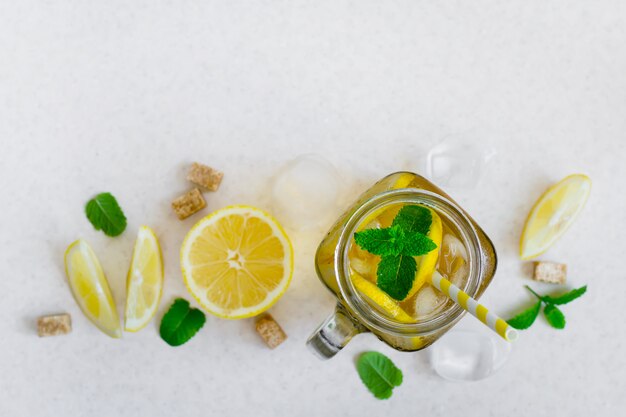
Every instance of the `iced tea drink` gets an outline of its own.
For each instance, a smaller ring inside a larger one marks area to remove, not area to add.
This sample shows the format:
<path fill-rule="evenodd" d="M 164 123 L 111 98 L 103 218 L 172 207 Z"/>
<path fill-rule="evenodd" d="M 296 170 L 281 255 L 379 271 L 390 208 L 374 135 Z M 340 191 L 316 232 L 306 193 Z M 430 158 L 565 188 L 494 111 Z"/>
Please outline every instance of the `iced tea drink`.
<path fill-rule="evenodd" d="M 436 270 L 476 299 L 480 296 L 491 281 L 496 269 L 496 255 L 492 243 L 475 221 L 444 192 L 426 179 L 414 173 L 398 172 L 385 177 L 368 190 L 338 219 L 320 245 L 316 254 L 315 265 L 320 279 L 338 299 L 336 312 L 309 338 L 308 346 L 324 358 L 331 357 L 356 334 L 370 330 L 381 340 L 398 350 L 415 351 L 427 347 L 439 338 L 463 316 L 462 309 L 429 284 L 430 276 Z M 406 218 L 422 220 L 420 239 L 429 241 L 428 247 L 420 252 L 404 252 L 417 256 L 399 255 L 380 250 L 376 242 L 367 245 L 358 237 L 372 234 L 375 238 L 385 231 L 402 235 L 403 239 L 414 234 L 409 227 L 399 230 Z M 405 275 L 396 280 L 394 268 Z M 411 280 L 406 280 L 407 271 L 411 271 Z M 411 213 L 414 217 L 402 216 Z M 405 258 L 399 261 L 398 256 Z"/>

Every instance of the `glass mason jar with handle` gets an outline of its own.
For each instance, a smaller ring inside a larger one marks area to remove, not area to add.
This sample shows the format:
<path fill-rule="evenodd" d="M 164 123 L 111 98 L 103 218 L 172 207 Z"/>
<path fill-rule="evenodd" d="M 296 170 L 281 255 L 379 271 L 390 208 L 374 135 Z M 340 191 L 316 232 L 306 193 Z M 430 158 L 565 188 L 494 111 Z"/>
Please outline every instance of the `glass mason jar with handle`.
<path fill-rule="evenodd" d="M 424 288 L 424 296 L 438 297 L 439 304 L 426 313 L 421 309 L 422 296 L 419 291 L 408 300 L 395 301 L 376 287 L 376 276 L 359 275 L 360 271 L 353 256 L 355 250 L 353 237 L 356 232 L 365 228 L 381 226 L 376 217 L 381 213 L 390 212 L 397 213 L 399 208 L 408 205 L 417 205 L 428 208 L 443 223 L 443 248 L 439 255 L 437 267 L 444 269 L 454 263 L 457 275 L 464 274 L 455 283 L 472 297 L 477 298 L 483 293 L 493 278 L 496 269 L 497 259 L 493 244 L 474 220 L 444 192 L 425 178 L 411 172 L 397 172 L 382 179 L 361 195 L 353 205 L 337 220 L 319 246 L 315 258 L 316 271 L 320 279 L 338 300 L 335 311 L 310 337 L 307 342 L 308 347 L 321 358 L 327 359 L 333 356 L 357 334 L 369 331 L 393 348 L 402 351 L 416 351 L 428 347 L 460 320 L 464 313 L 463 309 L 431 288 Z M 459 268 L 455 258 L 461 252 L 463 267 Z"/>

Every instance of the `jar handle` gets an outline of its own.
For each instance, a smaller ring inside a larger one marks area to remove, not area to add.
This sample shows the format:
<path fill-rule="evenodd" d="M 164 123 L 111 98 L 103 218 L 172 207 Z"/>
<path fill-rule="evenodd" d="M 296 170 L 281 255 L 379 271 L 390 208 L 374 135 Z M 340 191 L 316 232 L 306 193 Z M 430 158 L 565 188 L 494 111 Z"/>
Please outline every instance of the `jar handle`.
<path fill-rule="evenodd" d="M 342 349 L 354 336 L 367 330 L 352 318 L 342 305 L 337 304 L 334 313 L 329 316 L 308 339 L 306 343 L 308 348 L 321 359 L 329 359 Z"/>

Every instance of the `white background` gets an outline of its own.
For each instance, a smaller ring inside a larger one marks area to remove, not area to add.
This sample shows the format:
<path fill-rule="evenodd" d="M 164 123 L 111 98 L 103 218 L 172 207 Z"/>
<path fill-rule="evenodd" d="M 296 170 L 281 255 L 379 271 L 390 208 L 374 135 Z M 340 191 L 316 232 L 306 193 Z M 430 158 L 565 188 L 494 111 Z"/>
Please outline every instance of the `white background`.
<path fill-rule="evenodd" d="M 388 415 L 548 416 L 617 415 L 625 409 L 626 336 L 623 323 L 626 278 L 624 263 L 626 150 L 626 3 L 622 1 L 266 1 L 2 1 L 0 5 L 0 416 L 353 416 Z M 159 340 L 157 321 L 174 296 L 188 297 L 181 280 L 177 258 L 181 240 L 199 215 L 180 223 L 172 213 L 169 201 L 189 188 L 184 178 L 188 163 L 198 159 L 226 172 L 220 191 L 208 197 L 208 212 L 231 203 L 248 203 L 271 210 L 267 182 L 283 163 L 300 154 L 316 151 L 334 163 L 345 180 L 345 202 L 382 176 L 399 169 L 423 170 L 423 155 L 446 136 L 471 131 L 477 139 L 492 137 L 498 152 L 481 187 L 451 192 L 494 239 L 501 260 L 497 274 L 482 301 L 507 316 L 532 302 L 522 285 L 530 283 L 528 267 L 516 255 L 522 223 L 535 198 L 551 183 L 572 172 L 587 172 L 595 182 L 591 197 L 580 219 L 544 257 L 569 264 L 569 287 L 589 283 L 589 294 L 563 309 L 569 323 L 564 331 L 553 330 L 541 319 L 517 342 L 506 365 L 491 378 L 475 383 L 452 383 L 441 379 L 429 368 L 428 351 L 410 354 L 393 351 L 369 335 L 360 335 L 335 359 L 321 363 L 303 346 L 308 334 L 332 311 L 333 299 L 316 278 L 311 258 L 324 230 L 291 234 L 297 255 L 294 282 L 272 312 L 290 338 L 276 351 L 267 350 L 253 330 L 253 320 L 227 321 L 208 316 L 206 327 L 188 344 L 174 349 Z M 155 227 L 163 245 L 167 273 L 163 300 L 156 320 L 139 334 L 125 334 L 122 340 L 109 339 L 86 320 L 71 297 L 61 266 L 65 247 L 80 236 L 88 240 L 100 256 L 120 310 L 124 302 L 124 282 L 136 230 L 142 223 Z M 404 383 L 387 402 L 376 401 L 360 383 L 352 361 L 368 348 L 387 353 L 404 372 Z M 84 202 L 101 190 L 115 193 L 130 220 L 127 232 L 114 240 L 94 231 L 83 215 Z M 73 316 L 74 329 L 70 336 L 39 339 L 35 327 L 36 316 L 65 311 Z"/>

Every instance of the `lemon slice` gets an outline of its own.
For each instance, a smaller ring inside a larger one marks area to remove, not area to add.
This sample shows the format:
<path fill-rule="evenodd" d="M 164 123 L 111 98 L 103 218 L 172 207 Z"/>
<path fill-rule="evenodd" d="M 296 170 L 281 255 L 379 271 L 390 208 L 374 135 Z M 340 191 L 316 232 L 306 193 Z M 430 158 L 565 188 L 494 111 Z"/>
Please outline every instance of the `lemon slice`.
<path fill-rule="evenodd" d="M 87 242 L 78 240 L 69 246 L 65 254 L 65 268 L 71 290 L 76 301 L 83 312 L 101 331 L 114 338 L 121 338 L 121 328 L 119 318 L 106 277 L 94 252 Z"/>
<path fill-rule="evenodd" d="M 356 231 L 360 231 L 366 228 L 377 227 L 389 227 L 401 207 L 400 205 L 392 207 L 384 206 L 384 207 L 376 209 L 361 221 Z M 415 174 L 405 172 L 401 172 L 397 177 L 394 183 L 388 188 L 391 190 L 399 189 L 408 187 L 411 182 L 415 179 Z"/>
<path fill-rule="evenodd" d="M 412 287 L 406 297 L 405 300 L 411 297 L 429 280 L 436 268 L 442 245 L 443 235 L 443 229 L 441 219 L 436 212 L 429 208 L 432 216 L 432 222 L 427 235 L 438 247 L 427 254 L 417 257 L 416 256 L 417 268 L 415 279 Z"/>
<path fill-rule="evenodd" d="M 391 188 L 392 189 L 399 189 L 408 187 L 411 183 L 416 177 L 416 175 L 412 173 L 408 172 L 400 172 Z"/>
<path fill-rule="evenodd" d="M 184 282 L 190 292 L 203 308 L 209 312 L 223 318 L 238 319 L 257 315 L 271 307 L 285 292 L 292 278 L 293 266 L 293 251 L 290 241 L 279 223 L 270 215 L 259 209 L 248 206 L 230 206 L 213 213 L 199 221 L 188 233 L 181 248 L 181 263 Z"/>
<path fill-rule="evenodd" d="M 157 311 L 162 292 L 164 274 L 161 250 L 156 236 L 152 229 L 144 225 L 139 229 L 127 278 L 127 292 L 124 330 L 135 333 L 145 327 Z"/>
<path fill-rule="evenodd" d="M 415 320 L 398 305 L 397 302 L 374 284 L 353 271 L 352 270 L 351 279 L 354 286 L 360 293 L 370 304 L 378 309 L 389 317 L 403 323 L 415 322 Z"/>
<path fill-rule="evenodd" d="M 569 227 L 582 209 L 588 198 L 591 188 L 591 179 L 584 174 L 575 174 L 567 177 L 551 187 L 540 197 L 531 210 L 525 223 L 520 243 L 520 255 L 523 260 L 531 259 L 545 252 Z"/>

